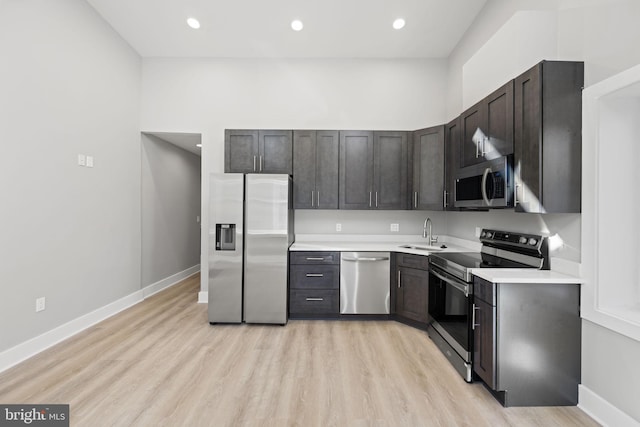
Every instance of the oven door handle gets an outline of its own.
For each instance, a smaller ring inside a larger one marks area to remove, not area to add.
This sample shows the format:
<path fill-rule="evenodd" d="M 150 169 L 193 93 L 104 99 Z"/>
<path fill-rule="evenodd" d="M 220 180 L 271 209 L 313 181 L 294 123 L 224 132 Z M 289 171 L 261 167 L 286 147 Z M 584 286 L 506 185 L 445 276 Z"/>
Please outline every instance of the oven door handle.
<path fill-rule="evenodd" d="M 465 298 L 469 296 L 469 285 L 463 285 L 449 278 L 448 278 L 433 270 L 430 270 L 431 273 L 438 278 L 449 284 L 455 288 L 461 291 L 465 294 Z"/>

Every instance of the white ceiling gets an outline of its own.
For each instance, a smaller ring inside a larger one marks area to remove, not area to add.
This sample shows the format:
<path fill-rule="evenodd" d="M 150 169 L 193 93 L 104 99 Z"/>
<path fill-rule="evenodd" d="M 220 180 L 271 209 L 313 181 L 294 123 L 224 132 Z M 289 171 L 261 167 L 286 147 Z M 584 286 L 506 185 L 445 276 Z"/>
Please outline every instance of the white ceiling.
<path fill-rule="evenodd" d="M 225 0 L 87 0 L 121 36 L 143 57 L 306 58 L 443 58 L 448 56 L 486 2 L 480 0 Z M 195 31 L 186 25 L 186 17 L 195 17 L 201 22 L 201 28 Z M 393 30 L 392 23 L 398 16 L 406 19 L 406 26 L 401 30 Z M 305 28 L 298 33 L 290 29 L 292 19 L 301 19 Z"/>

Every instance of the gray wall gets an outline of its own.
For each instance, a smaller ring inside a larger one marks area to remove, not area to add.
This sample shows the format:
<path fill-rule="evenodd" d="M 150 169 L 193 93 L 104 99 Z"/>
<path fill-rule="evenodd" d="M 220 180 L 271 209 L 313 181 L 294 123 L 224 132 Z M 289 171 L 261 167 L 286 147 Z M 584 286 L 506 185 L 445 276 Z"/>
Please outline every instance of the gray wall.
<path fill-rule="evenodd" d="M 550 242 L 552 256 L 576 263 L 580 263 L 581 227 L 580 214 L 535 214 L 517 213 L 512 210 L 494 210 L 487 212 L 452 212 L 447 215 L 447 230 L 450 235 L 469 240 L 478 240 L 475 236 L 475 227 L 490 228 L 509 231 L 516 231 L 553 236 Z M 553 263 L 550 267 L 555 268 Z"/>
<path fill-rule="evenodd" d="M 138 56 L 84 0 L 22 0 L 0 2 L 0 170 L 0 338 L 0 351 L 5 350 L 140 289 L 140 147 L 139 118 L 141 61 Z M 94 156 L 95 168 L 77 166 L 78 154 Z M 46 296 L 46 311 L 35 313 L 35 299 Z"/>
<path fill-rule="evenodd" d="M 142 287 L 147 286 L 200 263 L 200 224 L 196 221 L 200 214 L 201 197 L 200 190 L 200 157 L 165 141 L 153 135 L 142 134 Z"/>
<path fill-rule="evenodd" d="M 443 123 L 445 119 L 446 60 L 366 59 L 166 59 L 148 58 L 143 61 L 141 124 L 143 129 L 153 129 L 159 132 L 185 132 L 202 134 L 203 143 L 202 162 L 203 182 L 203 224 L 208 224 L 208 174 L 223 171 L 224 161 L 224 128 L 337 129 L 389 129 L 408 130 Z M 201 291 L 206 291 L 208 284 L 208 260 L 203 256 L 201 268 Z M 208 254 L 208 229 L 202 228 L 201 253 Z"/>
<path fill-rule="evenodd" d="M 510 209 L 485 212 L 449 212 L 427 211 L 381 211 L 297 210 L 295 217 L 295 234 L 368 234 L 391 235 L 415 235 L 418 241 L 422 233 L 424 220 L 429 216 L 433 223 L 433 234 L 438 235 L 446 235 L 472 241 L 478 242 L 475 232 L 477 227 L 524 232 L 554 236 L 551 256 L 576 263 L 580 263 L 581 225 L 579 214 L 548 214 L 544 215 L 516 213 Z M 390 223 L 399 223 L 400 232 L 390 232 Z M 336 232 L 336 223 L 341 223 L 342 232 Z"/>
<path fill-rule="evenodd" d="M 465 104 L 465 98 L 469 103 L 474 96 L 469 96 L 464 65 L 472 59 L 476 69 L 482 68 L 482 62 L 487 66 L 517 70 L 522 53 L 528 54 L 530 50 L 549 53 L 547 59 L 579 60 L 585 62 L 585 87 L 589 86 L 626 69 L 640 62 L 640 50 L 632 41 L 640 39 L 640 28 L 637 24 L 640 13 L 640 3 L 636 0 L 488 0 L 484 9 L 449 58 L 448 117 L 455 117 Z M 595 406 L 591 400 L 586 410 L 606 413 L 608 403 L 640 422 L 640 407 L 637 403 L 640 395 L 640 382 L 637 375 L 637 362 L 640 358 L 640 342 L 583 319 L 582 387 L 597 396 Z M 566 243 L 562 256 L 571 259 L 580 259 L 580 219 L 578 215 L 554 216 L 545 215 L 527 217 L 505 212 L 501 214 L 487 214 L 485 218 L 468 212 L 448 216 L 449 230 L 454 234 L 469 235 L 472 222 L 481 221 L 533 229 L 540 227 L 558 233 Z M 557 17 L 554 28 L 545 28 L 541 35 L 549 31 L 555 32 L 556 44 L 552 50 L 545 37 L 528 37 L 526 32 L 518 32 L 518 27 L 511 24 L 521 18 L 523 13 L 538 17 L 547 13 L 555 13 Z M 500 81 L 484 82 L 497 87 Z"/>
<path fill-rule="evenodd" d="M 559 15 L 559 51 L 563 56 L 584 60 L 585 64 L 585 88 L 640 63 L 640 52 L 635 41 L 640 40 L 640 27 L 637 22 L 640 17 L 640 3 L 636 0 L 592 0 L 586 3 L 575 0 L 561 0 Z M 582 382 L 584 386 L 630 416 L 640 425 L 640 377 L 637 365 L 640 358 L 640 342 L 629 338 L 609 329 L 584 320 L 583 325 Z M 619 209 L 630 209 L 631 205 L 623 202 Z"/>
<path fill-rule="evenodd" d="M 431 217 L 433 234 L 437 235 L 446 234 L 447 225 L 445 212 L 423 211 L 397 211 L 389 210 L 373 211 L 351 210 L 296 210 L 295 215 L 295 235 L 306 234 L 319 234 L 352 235 L 364 234 L 387 235 L 415 235 L 417 241 L 421 238 L 424 222 L 427 217 Z M 391 223 L 399 224 L 399 232 L 390 232 Z M 341 224 L 341 232 L 336 232 L 336 222 Z"/>

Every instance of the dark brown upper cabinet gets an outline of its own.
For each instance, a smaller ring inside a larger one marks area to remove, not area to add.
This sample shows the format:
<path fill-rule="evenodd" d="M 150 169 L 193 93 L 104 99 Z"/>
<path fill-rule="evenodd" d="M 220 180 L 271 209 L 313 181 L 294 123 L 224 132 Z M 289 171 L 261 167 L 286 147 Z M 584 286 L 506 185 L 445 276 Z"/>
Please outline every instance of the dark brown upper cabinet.
<path fill-rule="evenodd" d="M 292 131 L 288 130 L 225 130 L 225 173 L 259 173 L 292 174 L 292 158 L 293 154 L 292 147 Z"/>
<path fill-rule="evenodd" d="M 257 156 L 259 155 L 258 130 L 225 130 L 225 173 L 254 173 L 257 169 Z"/>
<path fill-rule="evenodd" d="M 459 167 L 460 129 L 460 117 L 456 117 L 445 126 L 444 144 L 445 148 L 445 167 L 444 190 L 444 210 L 457 210 L 454 206 L 454 197 L 456 174 Z"/>
<path fill-rule="evenodd" d="M 514 205 L 517 212 L 548 213 L 581 213 L 581 167 L 582 89 L 584 82 L 584 64 L 580 62 L 554 61 L 543 61 L 515 79 L 515 131 L 514 135 L 515 189 Z"/>
<path fill-rule="evenodd" d="M 320 131 L 312 130 L 294 130 L 293 135 L 293 177 L 294 209 L 338 209 L 339 171 L 339 131 L 324 130 Z"/>
<path fill-rule="evenodd" d="M 410 150 L 412 160 L 409 161 L 410 190 L 410 209 L 419 210 L 444 210 L 445 151 L 445 126 L 442 125 L 423 129 L 413 132 Z"/>
<path fill-rule="evenodd" d="M 383 131 L 379 132 L 363 131 L 340 131 L 340 191 L 339 209 L 407 209 L 407 168 L 408 132 Z"/>
<path fill-rule="evenodd" d="M 502 156 L 512 154 L 514 150 L 513 141 L 514 117 L 514 81 L 512 80 L 463 112 L 460 117 L 461 136 L 460 149 L 460 162 L 459 167 L 465 167 L 477 164 L 488 160 L 492 160 Z"/>

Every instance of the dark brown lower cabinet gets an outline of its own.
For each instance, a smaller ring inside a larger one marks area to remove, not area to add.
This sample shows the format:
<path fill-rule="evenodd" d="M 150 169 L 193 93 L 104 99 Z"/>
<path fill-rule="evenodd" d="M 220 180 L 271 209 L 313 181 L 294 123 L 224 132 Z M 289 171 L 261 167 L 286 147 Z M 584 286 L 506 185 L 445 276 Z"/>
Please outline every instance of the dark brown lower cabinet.
<path fill-rule="evenodd" d="M 474 297 L 473 329 L 474 333 L 473 368 L 476 375 L 481 379 L 504 406 L 575 406 L 578 401 L 578 387 L 580 383 L 581 346 L 580 285 L 568 283 L 493 283 L 475 276 L 473 285 Z"/>
<path fill-rule="evenodd" d="M 496 383 L 495 379 L 496 353 L 496 347 L 495 330 L 496 326 L 495 319 L 495 313 L 496 307 L 476 297 L 474 301 L 474 317 L 475 322 L 474 327 L 474 371 L 491 389 L 495 389 Z"/>
<path fill-rule="evenodd" d="M 290 252 L 289 279 L 289 318 L 330 318 L 339 316 L 339 301 L 340 259 L 339 252 L 317 252 Z"/>
<path fill-rule="evenodd" d="M 396 268 L 394 293 L 395 295 L 395 315 L 400 320 L 407 320 L 419 323 L 414 326 L 422 326 L 426 328 L 428 319 L 428 258 L 424 256 L 397 253 L 396 256 Z"/>

